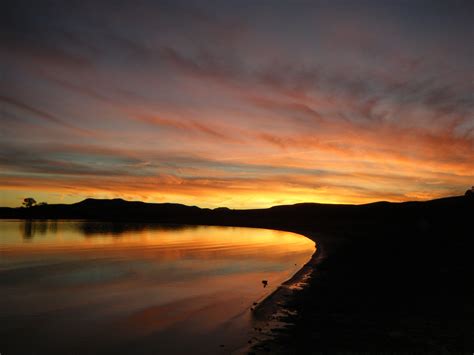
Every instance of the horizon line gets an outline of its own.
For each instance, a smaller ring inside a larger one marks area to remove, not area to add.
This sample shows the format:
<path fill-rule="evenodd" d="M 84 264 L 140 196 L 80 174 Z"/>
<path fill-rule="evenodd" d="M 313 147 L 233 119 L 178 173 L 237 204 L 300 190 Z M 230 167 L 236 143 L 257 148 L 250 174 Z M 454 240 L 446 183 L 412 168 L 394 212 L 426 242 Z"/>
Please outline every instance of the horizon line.
<path fill-rule="evenodd" d="M 201 209 L 215 210 L 218 209 L 241 210 L 260 210 L 269 209 L 274 207 L 303 205 L 308 204 L 326 205 L 343 206 L 362 206 L 380 203 L 399 204 L 421 202 L 427 202 L 453 198 L 460 198 L 466 196 L 461 194 L 462 195 L 451 195 L 429 199 L 423 200 L 413 200 L 397 201 L 379 200 L 371 202 L 357 204 L 355 203 L 334 203 L 312 202 L 301 202 L 290 204 L 273 205 L 269 207 L 253 208 L 233 208 L 225 206 L 221 206 L 212 208 L 173 202 L 147 202 L 140 200 L 129 200 L 122 198 L 95 198 L 89 197 L 77 202 L 71 203 L 46 203 L 47 206 L 56 205 L 64 205 L 69 206 L 82 203 L 88 200 L 99 201 L 123 201 L 129 203 L 140 203 L 152 205 L 177 205 L 189 207 L 195 207 Z M 23 206 L 0 206 L 0 208 L 6 208 L 13 209 L 26 208 Z M 37 202 L 33 207 L 40 207 L 41 202 Z"/>

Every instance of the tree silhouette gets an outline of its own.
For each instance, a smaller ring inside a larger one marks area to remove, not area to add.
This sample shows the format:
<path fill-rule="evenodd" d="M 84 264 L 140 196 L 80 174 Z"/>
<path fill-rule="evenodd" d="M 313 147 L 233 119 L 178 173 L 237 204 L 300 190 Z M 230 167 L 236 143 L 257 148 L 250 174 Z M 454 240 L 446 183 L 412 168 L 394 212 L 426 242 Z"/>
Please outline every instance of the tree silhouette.
<path fill-rule="evenodd" d="M 465 192 L 465 196 L 470 198 L 474 198 L 474 185 L 473 187 Z"/>
<path fill-rule="evenodd" d="M 37 203 L 35 199 L 30 197 L 26 198 L 24 198 L 23 203 L 23 207 L 29 208 L 34 206 Z"/>

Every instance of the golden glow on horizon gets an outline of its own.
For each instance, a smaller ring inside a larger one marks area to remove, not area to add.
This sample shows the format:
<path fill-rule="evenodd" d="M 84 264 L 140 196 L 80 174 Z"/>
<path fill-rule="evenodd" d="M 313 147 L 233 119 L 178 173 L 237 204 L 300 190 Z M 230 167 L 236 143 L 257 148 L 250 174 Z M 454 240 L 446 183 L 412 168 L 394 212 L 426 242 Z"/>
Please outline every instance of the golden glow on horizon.
<path fill-rule="evenodd" d="M 91 176 L 21 177 L 11 178 L 0 175 L 0 201 L 3 206 L 20 206 L 23 198 L 31 196 L 37 200 L 52 203 L 73 203 L 89 197 L 100 198 L 120 198 L 150 202 L 171 202 L 204 207 L 254 208 L 269 207 L 275 205 L 305 202 L 336 203 L 366 203 L 380 200 L 399 201 L 426 199 L 462 194 L 464 189 L 456 186 L 470 186 L 474 167 L 470 162 L 459 163 L 431 160 L 427 157 L 409 157 L 394 153 L 370 152 L 363 154 L 350 151 L 346 153 L 320 150 L 296 151 L 287 150 L 279 154 L 233 157 L 232 152 L 227 152 L 229 159 L 224 158 L 218 162 L 237 164 L 246 163 L 242 171 L 234 170 L 230 171 L 220 170 L 211 166 L 189 169 L 181 168 L 181 173 L 188 174 L 191 178 L 167 174 L 152 177 L 130 176 Z M 327 172 L 312 174 L 311 166 L 324 167 Z M 269 171 L 258 171 L 262 165 Z M 203 178 L 192 178 L 195 174 Z M 256 173 L 246 172 L 256 169 Z"/>

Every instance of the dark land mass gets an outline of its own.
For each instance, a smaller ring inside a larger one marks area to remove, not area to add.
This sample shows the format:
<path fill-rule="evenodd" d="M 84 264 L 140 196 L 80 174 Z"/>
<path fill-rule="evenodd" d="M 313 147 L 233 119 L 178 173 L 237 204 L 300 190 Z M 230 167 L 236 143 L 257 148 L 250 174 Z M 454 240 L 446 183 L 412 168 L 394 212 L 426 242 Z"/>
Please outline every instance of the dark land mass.
<path fill-rule="evenodd" d="M 99 200 L 89 199 L 73 205 L 49 205 L 26 208 L 0 208 L 0 218 L 43 219 L 91 219 L 124 222 L 153 222 L 173 224 L 202 224 L 261 227 L 300 232 L 318 243 L 318 257 L 307 287 L 288 298 L 286 308 L 298 313 L 284 317 L 289 326 L 274 331 L 275 339 L 259 342 L 251 351 L 281 353 L 385 351 L 465 352 L 471 354 L 474 350 L 474 200 L 472 194 L 423 202 L 390 203 L 384 202 L 362 205 L 330 205 L 310 203 L 251 210 L 209 209 L 173 204 L 151 204 L 118 200 Z M 117 223 L 117 233 L 122 228 Z"/>

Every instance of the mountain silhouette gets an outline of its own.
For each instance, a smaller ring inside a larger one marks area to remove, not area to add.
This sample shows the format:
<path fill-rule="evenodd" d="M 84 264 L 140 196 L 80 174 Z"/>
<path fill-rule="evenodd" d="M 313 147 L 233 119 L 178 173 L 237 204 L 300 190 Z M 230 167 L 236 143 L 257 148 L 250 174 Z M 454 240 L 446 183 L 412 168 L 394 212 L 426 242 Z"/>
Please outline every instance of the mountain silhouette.
<path fill-rule="evenodd" d="M 321 230 L 347 228 L 358 226 L 410 225 L 416 229 L 428 229 L 434 225 L 454 223 L 453 228 L 463 225 L 473 216 L 474 200 L 463 196 L 457 196 L 427 201 L 394 203 L 388 202 L 378 202 L 360 205 L 305 203 L 276 206 L 264 209 L 237 210 L 225 208 L 209 209 L 170 203 L 149 203 L 119 199 L 86 199 L 76 204 L 52 204 L 22 208 L 0 208 L 0 218 L 59 219 L 89 219 L 113 221 L 136 221 L 181 224 L 203 224 L 249 226 L 291 229 L 302 229 Z"/>

